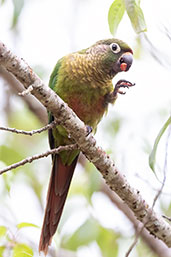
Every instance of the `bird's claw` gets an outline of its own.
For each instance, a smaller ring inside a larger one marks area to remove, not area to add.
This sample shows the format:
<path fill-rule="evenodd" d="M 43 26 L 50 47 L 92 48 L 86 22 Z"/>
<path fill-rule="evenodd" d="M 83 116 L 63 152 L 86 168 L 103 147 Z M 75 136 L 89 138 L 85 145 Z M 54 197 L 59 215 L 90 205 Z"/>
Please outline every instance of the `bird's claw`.
<path fill-rule="evenodd" d="M 117 94 L 118 93 L 123 95 L 127 93 L 119 89 L 122 88 L 128 88 L 128 89 L 133 86 L 135 86 L 135 83 L 132 83 L 126 80 L 120 80 L 116 83 L 115 87 L 114 92 L 115 97 Z"/>
<path fill-rule="evenodd" d="M 87 133 L 86 137 L 87 136 L 92 132 L 92 127 L 88 125 L 86 125 Z"/>

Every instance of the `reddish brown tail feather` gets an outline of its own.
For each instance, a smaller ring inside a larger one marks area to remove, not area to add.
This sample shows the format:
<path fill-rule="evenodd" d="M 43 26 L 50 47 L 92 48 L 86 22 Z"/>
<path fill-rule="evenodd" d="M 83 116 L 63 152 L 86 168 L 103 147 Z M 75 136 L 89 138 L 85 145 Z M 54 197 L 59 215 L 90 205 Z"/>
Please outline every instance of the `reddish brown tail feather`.
<path fill-rule="evenodd" d="M 50 179 L 47 197 L 47 202 L 43 224 L 40 238 L 39 247 L 39 252 L 43 251 L 46 255 L 53 236 L 56 231 L 62 212 L 65 202 L 73 174 L 77 161 L 78 156 L 76 158 L 70 166 L 67 166 L 63 165 L 59 155 L 55 155 L 53 159 L 53 165 Z"/>

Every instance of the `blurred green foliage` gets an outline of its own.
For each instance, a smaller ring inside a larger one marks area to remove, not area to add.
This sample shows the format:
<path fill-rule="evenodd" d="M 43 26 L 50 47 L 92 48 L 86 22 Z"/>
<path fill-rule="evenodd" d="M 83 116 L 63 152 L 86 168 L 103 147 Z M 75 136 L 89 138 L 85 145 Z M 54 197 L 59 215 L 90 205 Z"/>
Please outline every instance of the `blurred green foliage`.
<path fill-rule="evenodd" d="M 0 226 L 0 237 L 6 236 L 5 235 L 7 230 L 5 226 Z"/>
<path fill-rule="evenodd" d="M 141 245 L 140 243 L 137 247 L 138 256 L 141 257 L 145 257 L 143 256 L 148 257 L 155 257 L 159 256 L 155 254 L 146 247 L 142 240 L 141 241 Z"/>
<path fill-rule="evenodd" d="M 115 231 L 103 227 L 93 216 L 87 218 L 83 224 L 69 237 L 64 234 L 61 238 L 61 242 L 60 247 L 74 251 L 78 250 L 80 246 L 88 245 L 95 240 L 101 250 L 103 256 L 118 256 L 118 247 L 117 240 L 120 235 L 115 233 Z M 0 147 L 0 159 L 5 165 L 9 165 L 41 151 L 42 142 L 47 142 L 47 132 L 30 137 L 6 132 L 4 135 L 4 142 Z M 7 197 L 8 193 L 10 194 L 11 188 L 17 181 L 22 181 L 22 184 L 27 184 L 33 189 L 34 193 L 40 204 L 42 207 L 42 191 L 46 180 L 46 176 L 39 176 L 45 171 L 39 170 L 37 162 L 32 164 L 23 166 L 4 174 L 0 177 L 3 181 L 4 190 L 3 191 L 4 197 Z M 83 163 L 85 172 L 80 176 L 83 178 L 78 181 L 79 183 L 74 182 L 69 194 L 71 198 L 77 195 L 81 195 L 85 197 L 88 205 L 92 207 L 92 200 L 93 193 L 99 191 L 101 186 L 101 176 L 90 162 Z M 12 245 L 10 252 L 13 256 L 21 256 L 19 257 L 33 256 L 33 250 L 37 252 L 37 249 L 32 249 L 32 244 L 28 243 L 26 239 L 20 238 L 16 237 L 18 232 L 15 232 L 11 237 L 11 229 L 6 222 L 6 225 L 0 226 L 0 250 L 2 254 L 7 251 L 6 247 L 8 244 Z M 41 125 L 38 119 L 27 109 L 25 105 L 23 105 L 18 109 L 13 108 L 7 115 L 8 126 L 27 130 L 36 129 L 40 127 Z M 107 134 L 119 133 L 120 122 L 118 116 L 115 123 L 113 119 L 107 124 L 105 124 L 105 129 L 108 131 Z M 18 231 L 27 227 L 35 229 L 38 227 L 37 224 L 31 223 L 26 220 L 22 222 L 14 224 Z M 67 214 L 66 221 L 71 217 L 69 216 L 77 210 L 71 208 Z M 4 209 L 9 207 L 4 205 Z M 42 210 L 42 219 L 43 217 L 43 208 Z M 39 165 L 42 167 L 43 163 Z M 34 169 L 38 170 L 36 173 Z"/>
<path fill-rule="evenodd" d="M 13 257 L 32 257 L 33 255 L 33 250 L 29 247 L 27 246 L 29 245 L 23 244 L 16 244 L 13 249 Z"/>
<path fill-rule="evenodd" d="M 13 30 L 16 26 L 18 22 L 19 17 L 24 6 L 24 2 L 26 1 L 22 0 L 13 0 L 13 7 L 14 5 L 13 14 L 12 24 L 12 28 Z"/>
<path fill-rule="evenodd" d="M 103 256 L 113 257 L 117 257 L 118 255 L 118 245 L 117 240 L 119 236 L 112 230 L 108 229 L 106 229 L 100 225 L 98 221 L 91 216 L 90 218 L 85 221 L 83 225 L 79 227 L 71 237 L 64 237 L 62 244 L 62 247 L 65 248 L 75 251 L 81 246 L 83 246 L 88 245 L 94 241 L 96 241 L 98 245 L 101 250 Z"/>
<path fill-rule="evenodd" d="M 0 4 L 1 3 L 2 5 L 5 1 L 6 0 L 1 0 Z"/>

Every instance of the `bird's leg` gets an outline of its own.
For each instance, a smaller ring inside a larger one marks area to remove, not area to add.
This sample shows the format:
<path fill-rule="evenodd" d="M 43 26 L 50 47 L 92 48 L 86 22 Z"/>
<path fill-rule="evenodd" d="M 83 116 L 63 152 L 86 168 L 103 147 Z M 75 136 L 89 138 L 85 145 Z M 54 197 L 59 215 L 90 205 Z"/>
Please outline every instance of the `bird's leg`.
<path fill-rule="evenodd" d="M 109 103 L 114 103 L 117 98 L 118 94 L 118 93 L 123 95 L 127 93 L 123 91 L 122 92 L 121 88 L 128 88 L 128 89 L 133 86 L 135 86 L 135 83 L 132 83 L 126 80 L 119 80 L 116 84 L 114 89 L 112 93 L 111 91 L 111 93 L 106 95 L 106 102 Z"/>

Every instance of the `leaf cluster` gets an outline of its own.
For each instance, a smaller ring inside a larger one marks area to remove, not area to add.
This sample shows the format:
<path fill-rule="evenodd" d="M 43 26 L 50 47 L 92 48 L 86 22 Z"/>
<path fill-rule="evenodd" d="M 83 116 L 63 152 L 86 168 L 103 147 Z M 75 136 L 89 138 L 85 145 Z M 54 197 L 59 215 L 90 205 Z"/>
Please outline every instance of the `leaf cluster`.
<path fill-rule="evenodd" d="M 122 19 L 125 12 L 126 12 L 131 22 L 133 28 L 136 33 L 138 34 L 142 32 L 145 32 L 147 29 L 145 21 L 143 12 L 140 6 L 140 1 L 132 0 L 115 0 L 111 5 L 108 14 L 108 18 L 109 28 L 112 35 L 113 35 L 116 33 L 118 26 Z"/>

